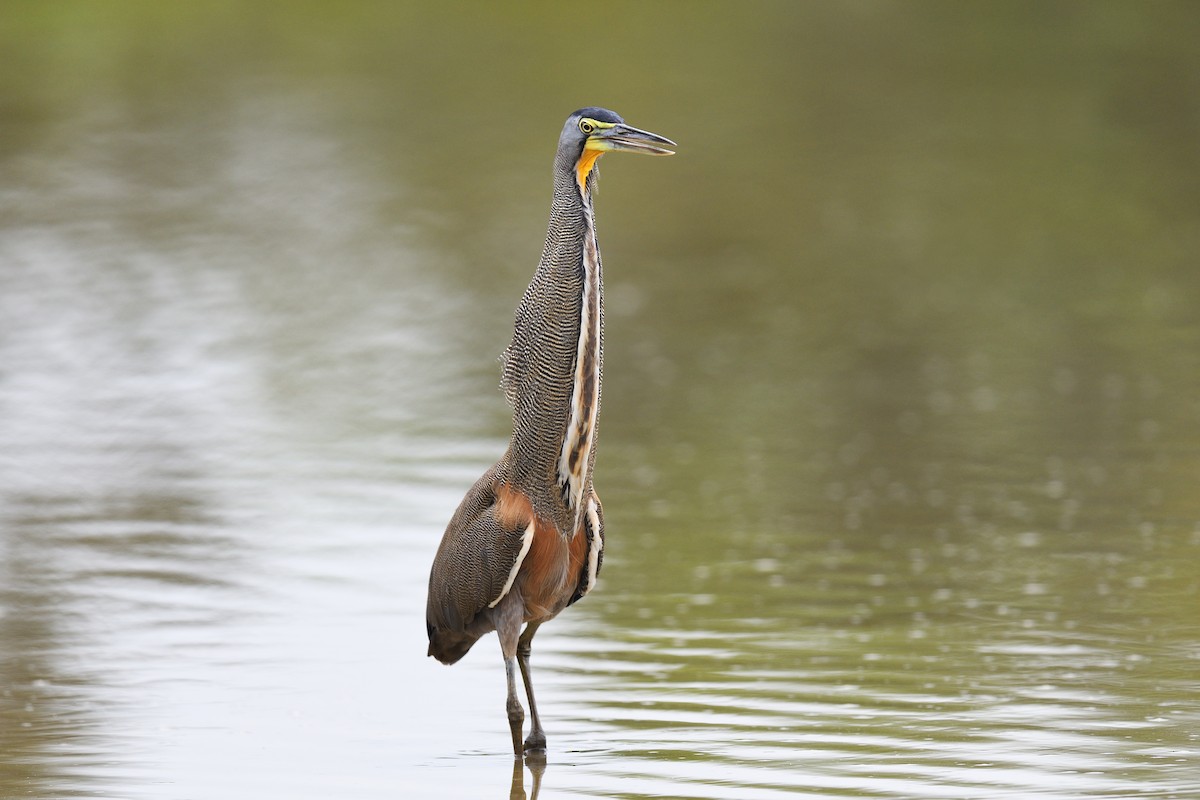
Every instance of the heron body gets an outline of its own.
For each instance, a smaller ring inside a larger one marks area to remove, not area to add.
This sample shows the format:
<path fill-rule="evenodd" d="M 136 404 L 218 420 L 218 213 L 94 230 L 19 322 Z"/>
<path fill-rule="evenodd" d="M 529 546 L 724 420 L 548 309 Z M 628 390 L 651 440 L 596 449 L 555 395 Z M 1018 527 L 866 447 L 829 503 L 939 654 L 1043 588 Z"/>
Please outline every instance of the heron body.
<path fill-rule="evenodd" d="M 603 363 L 603 280 L 592 199 L 598 158 L 609 150 L 668 155 L 673 141 L 629 126 L 617 114 L 601 108 L 586 108 L 569 115 L 560 137 L 554 167 L 554 194 L 546 241 L 538 267 L 516 310 L 513 338 L 504 352 L 502 386 L 513 409 L 513 430 L 506 452 L 468 491 L 447 526 L 431 569 L 427 609 L 428 653 L 447 665 L 459 661 L 480 637 L 495 629 L 500 641 L 508 683 L 507 709 L 515 754 L 546 747 L 529 672 L 530 643 L 537 628 L 592 590 L 604 557 L 603 511 L 592 482 Z M 524 711 L 517 696 L 515 675 L 520 670 L 532 716 L 530 736 L 522 743 Z"/>

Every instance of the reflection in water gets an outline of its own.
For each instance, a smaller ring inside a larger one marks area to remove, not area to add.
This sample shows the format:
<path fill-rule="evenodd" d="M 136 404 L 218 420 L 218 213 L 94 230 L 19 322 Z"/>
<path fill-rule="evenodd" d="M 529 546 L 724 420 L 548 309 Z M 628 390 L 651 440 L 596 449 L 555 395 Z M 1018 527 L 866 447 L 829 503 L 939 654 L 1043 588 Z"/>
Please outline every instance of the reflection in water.
<path fill-rule="evenodd" d="M 523 758 L 514 759 L 510 800 L 537 800 L 540 793 L 541 782 L 546 766 L 546 760 L 544 754 L 528 754 Z M 528 795 L 525 789 L 525 770 L 527 766 L 530 774 L 531 783 Z"/>
<path fill-rule="evenodd" d="M 99 18 L 59 6 L 16 16 L 0 37 L 0 473 L 0 796 L 42 797 L 658 797 L 1186 797 L 1200 794 L 1195 688 L 1200 499 L 1196 492 L 1200 274 L 1195 271 L 1195 121 L 1177 95 L 1197 71 L 1190 6 L 1010 8 L 965 17 L 945 6 L 762 6 L 754 19 L 698 5 L 681 25 L 669 7 L 631 6 L 619 23 L 594 20 L 597 45 L 628 45 L 629 30 L 657 31 L 647 55 L 608 65 L 604 87 L 557 86 L 567 10 L 472 15 L 454 23 L 429 10 L 291 10 L 287 15 L 114 4 Z M 466 486 L 502 451 L 509 417 L 486 359 L 508 339 L 513 304 L 540 252 L 549 169 L 540 136 L 569 110 L 617 91 L 680 135 L 690 154 L 671 175 L 625 173 L 601 186 L 610 315 L 600 483 L 611 533 L 601 586 L 542 640 L 536 657 L 552 750 L 545 765 L 510 763 L 492 649 L 479 647 L 450 675 L 424 657 L 423 581 L 442 526 Z M 497 56 L 497 41 L 525 42 L 520 59 Z M 544 97 L 514 97 L 538 73 Z M 638 195 L 673 198 L 645 214 Z M 468 124 L 520 114 L 526 124 Z"/>
<path fill-rule="evenodd" d="M 98 760 L 97 745 L 86 733 L 91 727 L 93 713 L 83 693 L 79 691 L 80 677 L 65 674 L 51 654 L 59 632 L 55 630 L 57 597 L 51 583 L 22 578 L 37 571 L 46 560 L 40 556 L 32 525 L 6 521 L 0 587 L 0 643 L 5 644 L 0 659 L 0 763 L 0 787 L 26 786 L 34 796 L 55 794 L 78 782 L 79 776 L 50 757 L 54 749 L 67 742 L 79 763 L 94 766 Z"/>

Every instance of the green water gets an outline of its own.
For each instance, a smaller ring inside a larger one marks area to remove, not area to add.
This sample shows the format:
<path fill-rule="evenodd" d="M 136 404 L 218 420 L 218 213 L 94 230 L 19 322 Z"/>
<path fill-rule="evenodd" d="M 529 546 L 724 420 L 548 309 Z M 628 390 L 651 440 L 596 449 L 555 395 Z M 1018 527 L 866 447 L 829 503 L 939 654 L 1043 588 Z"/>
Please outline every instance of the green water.
<path fill-rule="evenodd" d="M 554 798 L 1003 797 L 1193 797 L 1200 793 L 1200 268 L 1199 12 L 1191 3 L 955 3 L 486 5 L 10 2 L 0 14 L 0 798 L 529 797 Z M 499 649 L 490 637 L 451 670 L 424 657 L 424 592 L 430 558 L 457 499 L 504 448 L 509 426 L 496 363 L 544 238 L 554 140 L 568 111 L 597 103 L 680 143 L 673 159 L 604 158 L 597 207 L 607 284 L 605 390 L 596 478 L 609 534 L 599 587 L 538 635 L 534 666 L 550 745 L 546 764 L 512 772 Z"/>

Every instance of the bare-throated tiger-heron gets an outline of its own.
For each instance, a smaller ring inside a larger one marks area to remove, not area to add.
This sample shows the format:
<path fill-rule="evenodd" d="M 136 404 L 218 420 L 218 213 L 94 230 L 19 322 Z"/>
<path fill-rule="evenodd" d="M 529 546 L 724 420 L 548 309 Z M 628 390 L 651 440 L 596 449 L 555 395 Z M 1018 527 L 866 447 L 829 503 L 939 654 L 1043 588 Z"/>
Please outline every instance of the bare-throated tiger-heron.
<path fill-rule="evenodd" d="M 671 155 L 672 140 L 629 126 L 613 111 L 591 107 L 570 114 L 561 132 L 554 164 L 553 200 L 544 251 L 516 312 L 513 337 L 503 355 L 502 387 L 513 409 L 513 429 L 507 451 L 466 493 L 446 528 L 431 569 L 427 608 L 428 654 L 449 665 L 459 661 L 483 634 L 497 631 L 507 676 L 507 712 L 515 755 L 544 749 L 547 741 L 537 711 L 529 665 L 532 638 L 540 626 L 593 589 L 604 554 L 603 512 L 592 479 L 601 391 L 603 336 L 603 282 L 592 197 L 597 178 L 597 159 L 606 152 Z M 522 742 L 524 710 L 517 695 L 516 674 L 519 668 L 532 718 L 529 736 Z"/>

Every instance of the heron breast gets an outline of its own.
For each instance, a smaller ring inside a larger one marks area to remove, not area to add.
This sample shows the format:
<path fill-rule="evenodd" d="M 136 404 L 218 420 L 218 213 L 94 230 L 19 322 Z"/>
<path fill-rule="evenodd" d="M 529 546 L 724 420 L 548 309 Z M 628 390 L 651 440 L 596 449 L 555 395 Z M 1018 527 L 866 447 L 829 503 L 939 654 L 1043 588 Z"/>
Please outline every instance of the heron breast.
<path fill-rule="evenodd" d="M 588 557 L 589 543 L 582 527 L 569 539 L 558 532 L 555 526 L 540 521 L 535 525 L 533 542 L 523 565 L 520 579 L 522 596 L 524 600 L 526 620 L 542 620 L 555 616 L 566 606 L 574 594 L 580 573 Z"/>

